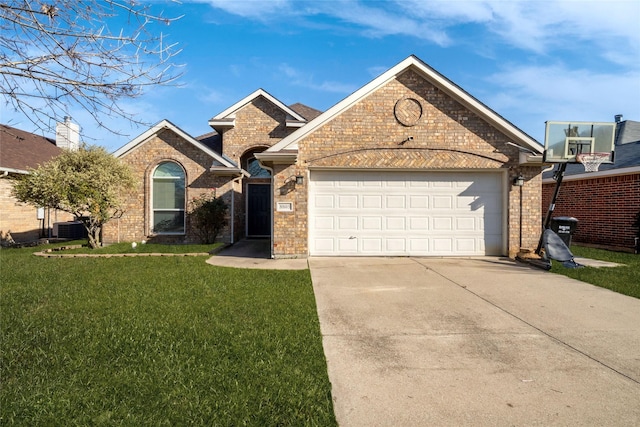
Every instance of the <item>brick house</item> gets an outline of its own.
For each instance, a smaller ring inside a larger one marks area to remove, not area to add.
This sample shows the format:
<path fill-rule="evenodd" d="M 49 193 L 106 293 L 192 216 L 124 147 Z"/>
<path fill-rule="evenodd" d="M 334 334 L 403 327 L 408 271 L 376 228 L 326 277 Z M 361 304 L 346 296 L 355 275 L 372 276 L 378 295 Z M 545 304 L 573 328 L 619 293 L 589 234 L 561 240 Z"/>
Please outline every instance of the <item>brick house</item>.
<path fill-rule="evenodd" d="M 7 125 L 0 125 L 0 232 L 4 235 L 9 232 L 15 242 L 21 243 L 34 241 L 41 237 L 52 237 L 53 223 L 73 221 L 74 217 L 70 214 L 52 209 L 39 209 L 28 204 L 18 202 L 12 194 L 12 179 L 28 173 L 28 170 L 34 168 L 60 154 L 62 149 L 56 143 L 68 148 L 68 140 L 63 138 L 52 139 L 21 130 Z"/>
<path fill-rule="evenodd" d="M 232 243 L 244 237 L 270 237 L 273 257 L 298 257 L 332 255 L 402 256 L 411 255 L 504 255 L 515 256 L 521 249 L 534 250 L 540 233 L 542 145 L 417 58 L 412 55 L 323 113 L 299 104 L 288 106 L 260 89 L 209 120 L 214 132 L 195 139 L 165 120 L 113 153 L 137 171 L 140 187 L 130 195 L 126 214 L 105 229 L 105 241 L 156 240 L 186 242 L 194 239 L 186 212 L 190 200 L 213 191 L 229 203 L 229 226 L 223 231 L 222 240 Z M 518 176 L 524 178 L 522 187 L 513 184 Z"/>
<path fill-rule="evenodd" d="M 583 165 L 577 164 L 568 164 L 553 213 L 554 217 L 567 216 L 578 219 L 578 226 L 572 238 L 572 242 L 625 251 L 634 251 L 638 244 L 635 239 L 638 235 L 638 227 L 633 225 L 640 214 L 640 122 L 628 120 L 622 121 L 620 116 L 616 116 L 617 123 L 615 138 L 615 164 L 602 164 L 597 172 L 585 173 Z M 552 170 L 543 173 L 543 212 L 547 211 L 555 186 Z"/>

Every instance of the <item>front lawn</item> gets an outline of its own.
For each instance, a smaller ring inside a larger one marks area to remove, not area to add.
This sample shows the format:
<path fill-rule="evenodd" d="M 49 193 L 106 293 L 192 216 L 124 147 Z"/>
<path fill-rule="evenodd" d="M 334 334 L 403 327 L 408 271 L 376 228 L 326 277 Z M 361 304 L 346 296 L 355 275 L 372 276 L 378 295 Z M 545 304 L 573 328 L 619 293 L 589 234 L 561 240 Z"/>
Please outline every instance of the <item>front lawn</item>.
<path fill-rule="evenodd" d="M 170 253 L 174 254 L 195 253 L 209 253 L 219 248 L 223 243 L 210 244 L 208 245 L 202 244 L 192 244 L 188 245 L 184 244 L 169 245 L 150 243 L 143 244 L 138 242 L 133 245 L 129 242 L 111 244 L 93 249 L 86 246 L 86 240 L 81 241 L 75 241 L 47 246 L 47 248 L 55 253 L 59 250 L 61 254 L 124 254 L 147 253 Z"/>
<path fill-rule="evenodd" d="M 221 268 L 205 264 L 206 257 L 44 258 L 31 255 L 41 248 L 1 249 L 2 282 L 0 286 L 0 425 L 171 425 L 335 426 L 330 390 L 309 271 L 268 271 Z"/>
<path fill-rule="evenodd" d="M 612 290 L 619 293 L 635 297 L 640 299 L 640 255 L 605 250 L 573 245 L 571 250 L 575 256 L 613 262 L 623 265 L 619 267 L 606 267 L 598 268 L 586 267 L 578 269 L 569 269 L 565 268 L 558 262 L 553 262 L 551 271 L 555 273 L 561 274 L 589 283 Z"/>

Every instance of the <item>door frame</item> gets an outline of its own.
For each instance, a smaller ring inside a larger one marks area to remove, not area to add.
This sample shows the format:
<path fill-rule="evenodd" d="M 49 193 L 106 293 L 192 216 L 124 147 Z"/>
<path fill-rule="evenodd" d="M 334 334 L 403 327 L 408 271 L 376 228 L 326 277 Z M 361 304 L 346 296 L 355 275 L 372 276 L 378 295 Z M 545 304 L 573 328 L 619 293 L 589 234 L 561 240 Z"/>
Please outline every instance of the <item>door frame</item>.
<path fill-rule="evenodd" d="M 272 222 L 273 218 L 272 199 L 271 182 L 255 182 L 247 181 L 245 185 L 246 194 L 245 195 L 245 237 L 266 238 L 272 238 Z M 268 192 L 269 198 L 268 207 L 269 217 L 268 234 L 260 235 L 255 235 L 249 234 L 249 186 L 267 186 L 269 190 Z"/>

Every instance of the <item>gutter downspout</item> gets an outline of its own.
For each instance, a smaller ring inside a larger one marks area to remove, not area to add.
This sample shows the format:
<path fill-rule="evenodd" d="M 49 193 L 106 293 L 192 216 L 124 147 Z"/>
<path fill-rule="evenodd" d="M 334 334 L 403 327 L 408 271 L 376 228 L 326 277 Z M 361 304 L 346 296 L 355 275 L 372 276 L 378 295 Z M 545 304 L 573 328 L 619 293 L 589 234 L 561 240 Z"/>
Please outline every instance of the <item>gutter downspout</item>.
<path fill-rule="evenodd" d="M 259 162 L 260 166 L 270 172 L 270 189 L 271 191 L 270 196 L 271 206 L 270 237 L 270 258 L 275 260 L 274 247 L 274 202 L 273 198 L 274 180 L 274 172 L 273 168 L 265 165 L 260 160 Z"/>
<path fill-rule="evenodd" d="M 230 228 L 231 236 L 230 243 L 232 246 L 235 242 L 235 233 L 234 235 L 235 227 L 235 185 L 232 185 L 231 194 L 231 230 Z M 240 184 L 243 177 L 244 176 L 240 176 L 232 180 L 232 184 Z"/>

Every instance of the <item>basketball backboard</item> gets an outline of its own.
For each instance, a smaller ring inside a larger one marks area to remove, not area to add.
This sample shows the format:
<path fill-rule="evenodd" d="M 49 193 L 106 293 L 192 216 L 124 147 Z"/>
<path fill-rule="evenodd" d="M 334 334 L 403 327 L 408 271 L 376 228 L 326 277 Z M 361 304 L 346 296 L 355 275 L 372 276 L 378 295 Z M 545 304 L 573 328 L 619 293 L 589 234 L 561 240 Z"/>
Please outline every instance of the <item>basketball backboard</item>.
<path fill-rule="evenodd" d="M 609 153 L 609 157 L 603 162 L 608 163 L 613 163 L 614 157 L 614 140 L 616 123 L 602 122 L 572 122 L 546 121 L 545 146 L 543 161 L 550 163 L 578 163 L 575 155 L 591 153 Z"/>

